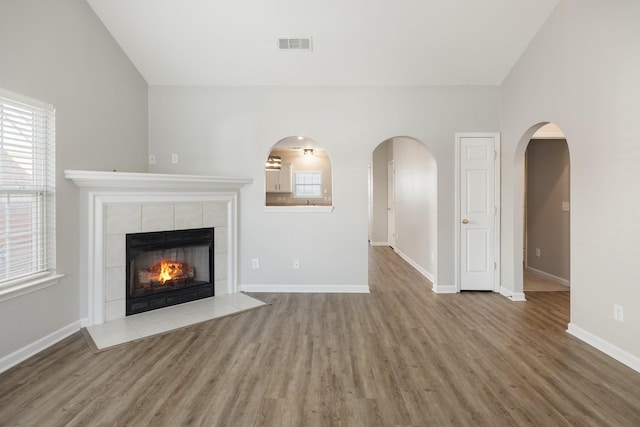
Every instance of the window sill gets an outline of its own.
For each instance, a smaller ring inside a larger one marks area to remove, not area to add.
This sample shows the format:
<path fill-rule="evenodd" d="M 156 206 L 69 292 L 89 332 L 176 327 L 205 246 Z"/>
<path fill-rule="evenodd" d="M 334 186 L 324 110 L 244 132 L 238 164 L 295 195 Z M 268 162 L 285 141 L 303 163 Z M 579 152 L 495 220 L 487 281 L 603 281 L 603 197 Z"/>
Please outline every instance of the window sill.
<path fill-rule="evenodd" d="M 294 213 L 329 213 L 333 211 L 334 206 L 322 206 L 304 205 L 302 206 L 265 206 L 265 212 L 271 212 Z"/>
<path fill-rule="evenodd" d="M 58 284 L 65 275 L 63 274 L 52 274 L 35 278 L 6 288 L 0 289 L 0 302 L 2 302 L 11 299 Z"/>

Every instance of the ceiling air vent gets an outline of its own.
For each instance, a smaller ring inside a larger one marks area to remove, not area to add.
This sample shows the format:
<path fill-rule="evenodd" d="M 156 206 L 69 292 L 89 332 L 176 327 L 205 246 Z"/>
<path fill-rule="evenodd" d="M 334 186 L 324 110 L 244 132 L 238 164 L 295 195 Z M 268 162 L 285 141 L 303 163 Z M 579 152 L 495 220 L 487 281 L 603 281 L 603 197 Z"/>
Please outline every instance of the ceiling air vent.
<path fill-rule="evenodd" d="M 278 38 L 278 46 L 280 50 L 295 50 L 312 51 L 312 38 Z"/>

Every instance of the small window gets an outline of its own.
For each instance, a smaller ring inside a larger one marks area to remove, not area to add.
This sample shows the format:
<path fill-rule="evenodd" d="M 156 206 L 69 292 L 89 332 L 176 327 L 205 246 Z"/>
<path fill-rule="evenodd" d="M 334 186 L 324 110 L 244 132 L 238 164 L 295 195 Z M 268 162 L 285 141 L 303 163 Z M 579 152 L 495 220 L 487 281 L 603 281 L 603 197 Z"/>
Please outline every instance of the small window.
<path fill-rule="evenodd" d="M 294 175 L 294 197 L 299 198 L 322 198 L 322 172 L 296 172 Z"/>
<path fill-rule="evenodd" d="M 55 115 L 53 106 L 0 89 L 0 291 L 22 286 L 27 283 L 55 274 L 55 153 L 54 149 L 55 133 Z"/>

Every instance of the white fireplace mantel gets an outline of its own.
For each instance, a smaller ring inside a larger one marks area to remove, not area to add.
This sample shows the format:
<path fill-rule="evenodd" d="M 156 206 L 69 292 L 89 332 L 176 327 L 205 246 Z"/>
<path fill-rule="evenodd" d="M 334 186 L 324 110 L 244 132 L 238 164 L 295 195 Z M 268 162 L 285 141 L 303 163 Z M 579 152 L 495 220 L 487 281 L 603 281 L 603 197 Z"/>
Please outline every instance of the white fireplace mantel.
<path fill-rule="evenodd" d="M 189 175 L 93 171 L 79 170 L 65 170 L 65 177 L 73 181 L 80 189 L 80 269 L 81 283 L 86 283 L 87 317 L 83 322 L 84 326 L 96 325 L 124 314 L 119 307 L 119 301 L 107 302 L 106 275 L 106 260 L 109 256 L 106 246 L 112 239 L 108 239 L 107 231 L 109 220 L 107 216 L 108 207 L 119 207 L 171 205 L 176 209 L 176 224 L 178 208 L 186 206 L 217 206 L 227 213 L 223 221 L 227 230 L 226 241 L 226 263 L 222 262 L 227 274 L 224 289 L 225 293 L 238 293 L 237 274 L 237 242 L 238 194 L 242 187 L 253 182 L 252 178 L 241 178 Z M 118 309 L 113 310 L 114 302 Z"/>
<path fill-rule="evenodd" d="M 149 190 L 150 189 L 171 190 L 169 189 L 196 190 L 239 191 L 244 185 L 253 183 L 253 178 L 240 178 L 194 175 L 143 173 L 74 170 L 65 170 L 65 178 L 73 180 L 78 187 L 85 188 L 106 188 L 113 189 L 120 188 Z"/>

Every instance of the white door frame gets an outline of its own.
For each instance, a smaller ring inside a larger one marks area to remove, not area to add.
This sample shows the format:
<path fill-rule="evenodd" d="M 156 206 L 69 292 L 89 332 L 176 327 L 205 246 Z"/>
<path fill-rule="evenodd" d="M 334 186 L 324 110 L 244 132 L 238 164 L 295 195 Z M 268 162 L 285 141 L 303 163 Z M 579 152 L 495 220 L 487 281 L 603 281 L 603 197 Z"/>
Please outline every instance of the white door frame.
<path fill-rule="evenodd" d="M 500 292 L 501 277 L 500 272 L 501 261 L 500 254 L 501 241 L 500 238 L 500 214 L 501 210 L 500 185 L 500 133 L 455 133 L 455 216 L 454 220 L 455 240 L 455 286 L 456 292 L 460 292 L 461 288 L 461 246 L 460 242 L 461 234 L 461 216 L 460 207 L 461 185 L 460 174 L 461 146 L 461 139 L 465 137 L 476 137 L 480 138 L 493 137 L 495 142 L 494 183 L 496 213 L 495 240 L 495 259 L 497 264 L 494 279 L 494 292 Z"/>

